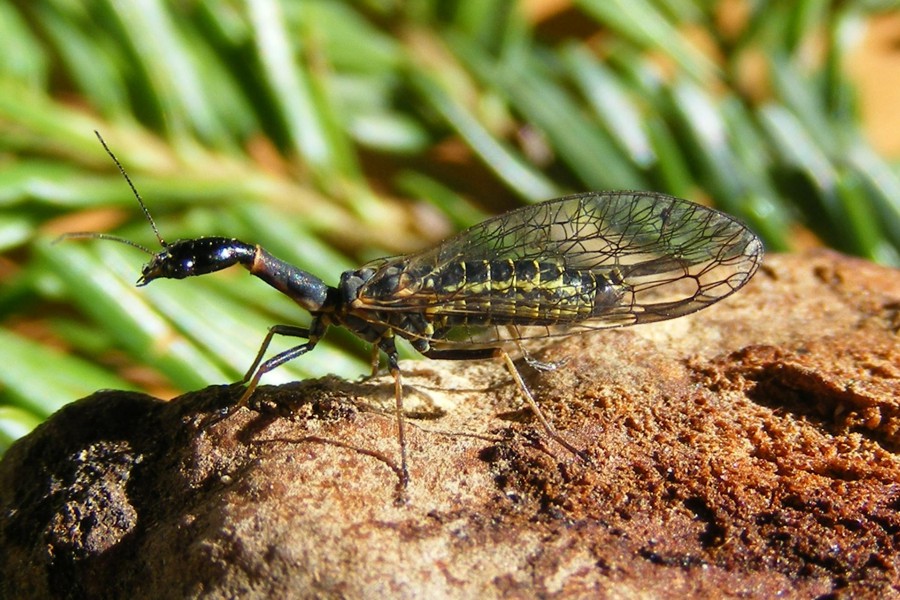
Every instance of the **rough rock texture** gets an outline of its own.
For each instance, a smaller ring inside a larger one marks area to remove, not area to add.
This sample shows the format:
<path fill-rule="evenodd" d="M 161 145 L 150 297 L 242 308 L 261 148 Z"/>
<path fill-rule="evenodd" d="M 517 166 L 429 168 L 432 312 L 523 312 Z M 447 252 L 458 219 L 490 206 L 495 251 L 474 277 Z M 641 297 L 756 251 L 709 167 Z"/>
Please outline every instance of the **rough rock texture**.
<path fill-rule="evenodd" d="M 900 272 L 822 251 L 809 255 L 769 257 L 747 289 L 707 311 L 667 323 L 564 338 L 534 351 L 542 361 L 569 361 L 551 373 L 522 370 L 544 410 L 564 436 L 592 456 L 587 464 L 547 439 L 520 401 L 511 379 L 499 363 L 404 362 L 408 385 L 410 480 L 405 502 L 398 502 L 395 424 L 390 415 L 391 385 L 387 376 L 355 384 L 331 378 L 260 390 L 258 411 L 244 409 L 214 424 L 216 410 L 237 398 L 236 388 L 214 387 L 165 403 L 137 394 L 104 391 L 69 406 L 11 449 L 0 466 L 0 592 L 3 597 L 500 597 L 804 597 L 843 592 L 872 597 L 900 595 Z"/>

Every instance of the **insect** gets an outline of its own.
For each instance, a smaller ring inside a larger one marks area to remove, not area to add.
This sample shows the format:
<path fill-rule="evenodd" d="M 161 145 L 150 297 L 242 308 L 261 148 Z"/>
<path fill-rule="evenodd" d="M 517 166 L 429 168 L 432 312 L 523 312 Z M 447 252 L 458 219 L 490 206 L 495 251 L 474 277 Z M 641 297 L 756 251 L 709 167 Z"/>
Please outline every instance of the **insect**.
<path fill-rule="evenodd" d="M 214 272 L 239 264 L 312 314 L 310 326 L 272 325 L 244 379 L 245 391 L 232 410 L 245 406 L 264 374 L 312 350 L 331 325 L 345 327 L 372 346 L 373 373 L 378 370 L 380 353 L 384 353 L 393 379 L 403 487 L 408 481 L 401 372 L 394 340 L 406 338 L 424 356 L 437 359 L 473 359 L 496 358 L 503 361 L 538 421 L 551 438 L 580 457 L 581 452 L 557 433 L 541 411 L 508 352 L 509 347 L 530 339 L 661 321 L 693 313 L 734 293 L 754 275 L 764 251 L 760 240 L 740 222 L 721 212 L 660 193 L 628 191 L 577 194 L 521 208 L 482 222 L 430 248 L 410 255 L 380 259 L 342 274 L 338 286 L 329 286 L 316 276 L 276 258 L 260 246 L 225 237 L 205 237 L 168 243 L 162 238 L 146 206 L 118 160 L 97 133 L 99 139 L 130 185 L 163 250 L 155 252 L 125 239 L 98 233 L 75 233 L 64 236 L 110 239 L 130 244 L 151 255 L 136 285 L 143 286 L 159 278 L 180 279 Z M 276 335 L 301 339 L 301 343 L 264 360 L 269 344 Z M 523 349 L 527 362 L 537 368 L 555 368 L 530 358 Z"/>

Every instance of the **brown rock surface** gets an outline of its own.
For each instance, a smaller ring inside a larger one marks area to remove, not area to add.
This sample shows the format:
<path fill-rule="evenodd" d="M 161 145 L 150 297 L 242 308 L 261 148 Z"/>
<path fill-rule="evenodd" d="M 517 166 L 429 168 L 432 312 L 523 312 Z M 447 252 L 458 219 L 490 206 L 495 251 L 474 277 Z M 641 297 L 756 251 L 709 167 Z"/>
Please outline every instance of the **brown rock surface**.
<path fill-rule="evenodd" d="M 550 374 L 522 369 L 545 412 L 565 437 L 593 457 L 587 465 L 546 439 L 523 405 L 510 378 L 499 363 L 404 362 L 408 394 L 411 481 L 405 503 L 397 503 L 396 442 L 388 377 L 353 383 L 331 378 L 260 390 L 260 411 L 243 410 L 211 426 L 214 411 L 237 398 L 235 388 L 214 387 L 164 403 L 136 393 L 101 392 L 67 407 L 10 450 L 0 466 L 0 591 L 3 597 L 538 597 L 805 597 L 844 592 L 870 597 L 900 595 L 900 272 L 830 253 L 770 257 L 744 291 L 702 313 L 665 323 L 564 338 L 534 352 L 542 360 L 569 362 Z"/>

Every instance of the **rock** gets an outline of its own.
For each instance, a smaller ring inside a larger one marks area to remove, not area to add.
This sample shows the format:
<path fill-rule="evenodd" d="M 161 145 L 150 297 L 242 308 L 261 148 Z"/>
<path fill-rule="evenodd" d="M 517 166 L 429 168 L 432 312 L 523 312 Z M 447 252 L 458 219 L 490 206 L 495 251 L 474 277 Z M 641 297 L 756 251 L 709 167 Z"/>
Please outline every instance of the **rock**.
<path fill-rule="evenodd" d="M 215 422 L 241 391 L 231 386 L 213 387 L 165 403 L 141 394 L 105 391 L 69 405 L 10 449 L 0 465 L 0 595 L 5 598 L 92 597 L 445 597 L 811 597 L 832 593 L 877 596 L 900 594 L 900 392 L 900 272 L 824 251 L 770 258 L 742 292 L 699 314 L 659 324 L 571 336 L 534 349 L 539 360 L 568 362 L 551 373 L 521 369 L 545 413 L 565 438 L 591 455 L 586 463 L 548 439 L 522 402 L 508 373 L 497 362 L 404 362 L 411 484 L 398 502 L 397 443 L 389 376 L 351 383 L 333 377 L 258 390 L 256 410 L 244 409 Z"/>

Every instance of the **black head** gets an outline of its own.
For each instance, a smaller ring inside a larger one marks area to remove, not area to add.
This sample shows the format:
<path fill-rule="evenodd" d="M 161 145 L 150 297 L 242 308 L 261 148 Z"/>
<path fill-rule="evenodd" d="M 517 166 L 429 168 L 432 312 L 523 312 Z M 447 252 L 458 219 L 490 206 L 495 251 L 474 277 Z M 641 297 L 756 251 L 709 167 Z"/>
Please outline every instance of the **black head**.
<path fill-rule="evenodd" d="M 141 286 L 159 278 L 179 279 L 218 271 L 240 262 L 250 266 L 252 262 L 255 248 L 237 240 L 229 238 L 211 237 L 182 240 L 169 244 L 161 237 L 155 223 L 138 192 L 119 161 L 108 147 L 100 134 L 95 131 L 97 137 L 122 174 L 134 194 L 162 249 L 158 252 L 154 252 L 144 246 L 120 237 L 103 233 L 87 232 L 68 233 L 61 236 L 57 240 L 82 238 L 105 239 L 127 244 L 139 249 L 152 256 L 150 260 L 142 269 L 142 274 L 136 285 Z"/>
<path fill-rule="evenodd" d="M 251 264 L 255 251 L 254 247 L 235 239 L 218 237 L 204 237 L 195 239 L 181 240 L 165 245 L 163 250 L 153 255 L 151 259 L 142 269 L 142 274 L 137 283 L 138 286 L 142 286 L 157 278 L 179 279 L 206 274 L 224 269 L 238 263 Z"/>

